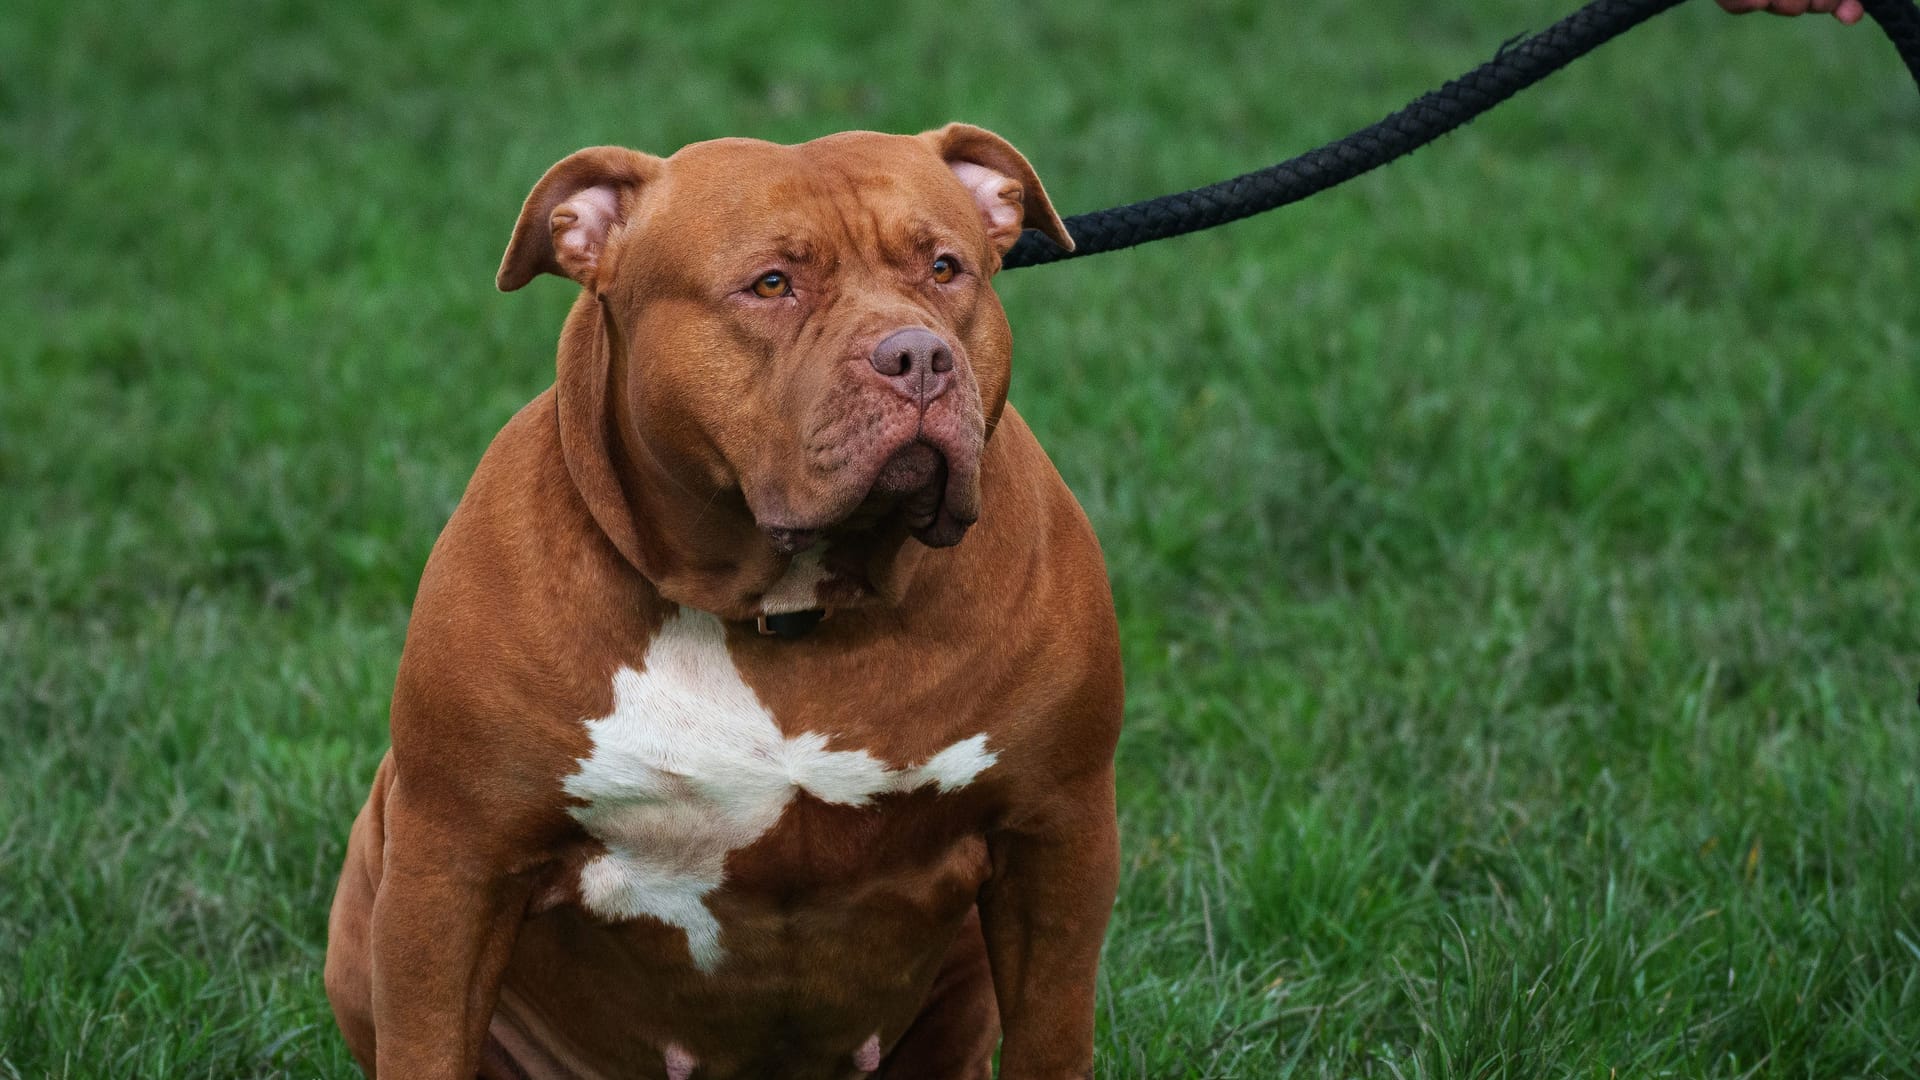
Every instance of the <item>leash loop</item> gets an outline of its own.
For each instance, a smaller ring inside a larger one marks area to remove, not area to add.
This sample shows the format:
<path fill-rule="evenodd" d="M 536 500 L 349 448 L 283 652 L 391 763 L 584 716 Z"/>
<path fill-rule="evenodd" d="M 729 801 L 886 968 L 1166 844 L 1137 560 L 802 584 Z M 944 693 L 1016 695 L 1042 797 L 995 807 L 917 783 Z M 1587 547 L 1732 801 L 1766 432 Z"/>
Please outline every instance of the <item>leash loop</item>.
<path fill-rule="evenodd" d="M 1595 0 L 1542 32 L 1511 39 L 1489 61 L 1364 129 L 1286 161 L 1212 185 L 1065 219 L 1077 247 L 1071 254 L 1029 229 L 1003 259 L 1002 269 L 1013 269 L 1108 252 L 1212 228 L 1294 203 L 1403 157 L 1466 124 L 1595 49 L 1685 0 Z M 1912 0 L 1861 0 L 1868 13 L 1894 45 L 1916 83 L 1920 87 L 1920 7 Z"/>

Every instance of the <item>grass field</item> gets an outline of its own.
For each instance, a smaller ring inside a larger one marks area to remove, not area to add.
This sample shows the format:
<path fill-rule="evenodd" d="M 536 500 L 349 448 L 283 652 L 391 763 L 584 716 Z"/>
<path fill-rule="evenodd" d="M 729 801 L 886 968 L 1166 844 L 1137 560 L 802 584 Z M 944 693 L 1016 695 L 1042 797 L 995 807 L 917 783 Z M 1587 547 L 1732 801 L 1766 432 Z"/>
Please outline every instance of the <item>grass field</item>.
<path fill-rule="evenodd" d="M 1279 215 L 1196 238 L 1001 279 L 1019 345 L 1013 396 L 1086 506 L 1106 546 L 1125 637 L 1131 702 L 1120 758 L 1126 873 L 1103 973 L 1102 1077 L 1920 1077 L 1920 245 L 1920 103 L 1883 40 L 1824 20 L 1730 19 L 1700 0 L 1415 159 Z M 851 126 L 910 131 L 966 118 L 1022 145 L 1067 213 L 1189 186 L 1304 149 L 1374 118 L 1563 12 L 1572 0 L 1135 4 L 548 5 L 513 16 L 454 3 L 83 6 L 15 0 L 0 17 L 0 1076 L 350 1076 L 319 986 L 325 915 L 347 828 L 385 743 L 386 703 L 418 570 L 491 434 L 551 378 L 563 283 L 500 297 L 491 278 L 521 198 L 547 164 L 580 145 L 614 140 L 658 152 L 721 133 L 796 140 Z"/>

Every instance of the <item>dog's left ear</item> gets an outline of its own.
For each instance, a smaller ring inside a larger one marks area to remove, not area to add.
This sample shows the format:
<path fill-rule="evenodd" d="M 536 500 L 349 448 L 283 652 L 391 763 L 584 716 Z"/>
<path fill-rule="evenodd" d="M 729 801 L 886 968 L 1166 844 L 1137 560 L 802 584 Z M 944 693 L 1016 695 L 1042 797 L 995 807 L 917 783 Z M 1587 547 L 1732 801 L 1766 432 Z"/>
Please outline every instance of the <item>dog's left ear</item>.
<path fill-rule="evenodd" d="M 535 186 L 523 206 L 495 282 L 501 291 L 515 291 L 543 272 L 564 275 L 591 289 L 595 286 L 600 262 L 612 232 L 632 213 L 644 187 L 658 178 L 665 164 L 659 158 L 622 147 L 602 146 L 580 150 L 552 166 Z"/>
<path fill-rule="evenodd" d="M 1018 242 L 1023 228 L 1035 229 L 1069 252 L 1075 244 L 1054 210 L 1035 171 L 1024 156 L 1004 138 L 984 129 L 959 122 L 922 134 L 971 194 L 981 211 L 991 238 L 1002 255 Z"/>

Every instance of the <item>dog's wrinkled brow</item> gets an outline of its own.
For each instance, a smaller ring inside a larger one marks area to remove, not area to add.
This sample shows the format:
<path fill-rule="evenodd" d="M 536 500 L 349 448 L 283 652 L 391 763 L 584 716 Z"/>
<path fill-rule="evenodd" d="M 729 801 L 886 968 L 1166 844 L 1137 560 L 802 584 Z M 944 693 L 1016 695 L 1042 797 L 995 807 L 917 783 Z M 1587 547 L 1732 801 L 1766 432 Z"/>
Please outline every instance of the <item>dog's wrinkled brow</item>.
<path fill-rule="evenodd" d="M 749 273 L 775 265 L 802 268 L 828 274 L 837 269 L 841 261 L 831 250 L 801 233 L 778 233 L 758 242 L 744 244 L 732 252 L 728 261 L 732 272 Z M 943 252 L 964 250 L 964 240 L 953 230 L 926 219 L 916 218 L 884 233 L 877 254 L 887 264 L 901 267 L 918 264 Z"/>
<path fill-rule="evenodd" d="M 908 224 L 903 231 L 903 243 L 900 254 L 915 258 L 936 254 L 942 251 L 958 249 L 962 244 L 962 238 L 951 229 L 941 227 L 929 220 L 916 219 Z"/>
<path fill-rule="evenodd" d="M 807 238 L 793 235 L 784 235 L 773 238 L 766 247 L 781 260 L 798 265 L 814 266 L 826 261 L 822 256 L 818 247 Z"/>
<path fill-rule="evenodd" d="M 737 276 L 779 267 L 800 268 L 822 272 L 832 270 L 835 260 L 817 244 L 802 235 L 788 233 L 759 238 L 743 238 L 743 242 L 725 253 L 711 264 L 727 276 Z"/>

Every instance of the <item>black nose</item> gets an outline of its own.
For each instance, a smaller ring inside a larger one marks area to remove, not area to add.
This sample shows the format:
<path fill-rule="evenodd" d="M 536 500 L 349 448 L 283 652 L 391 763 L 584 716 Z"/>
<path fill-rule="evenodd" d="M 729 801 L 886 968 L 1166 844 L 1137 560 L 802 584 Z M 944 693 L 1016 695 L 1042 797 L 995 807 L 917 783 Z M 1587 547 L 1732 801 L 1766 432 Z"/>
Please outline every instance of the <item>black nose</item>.
<path fill-rule="evenodd" d="M 930 331 L 918 327 L 899 330 L 887 336 L 875 348 L 870 358 L 871 365 L 880 374 L 896 380 L 911 377 L 916 381 L 925 380 L 932 375 L 948 373 L 953 365 L 953 353 L 947 343 Z"/>

